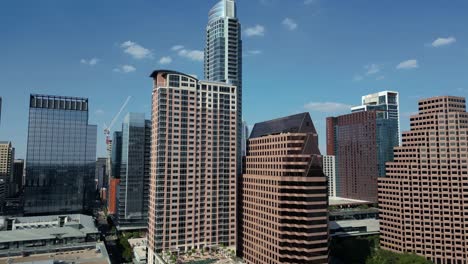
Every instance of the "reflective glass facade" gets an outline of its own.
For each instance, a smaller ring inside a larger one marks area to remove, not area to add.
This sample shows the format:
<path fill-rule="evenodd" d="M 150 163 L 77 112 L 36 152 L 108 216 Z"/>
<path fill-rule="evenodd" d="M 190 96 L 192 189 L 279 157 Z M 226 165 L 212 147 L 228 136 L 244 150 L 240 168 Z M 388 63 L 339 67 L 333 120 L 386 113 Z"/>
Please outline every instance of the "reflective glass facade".
<path fill-rule="evenodd" d="M 88 124 L 88 100 L 83 98 L 37 95 L 30 95 L 29 123 L 26 167 L 25 190 L 25 201 L 24 208 L 25 214 L 31 215 L 38 214 L 52 214 L 76 212 L 85 212 L 91 209 L 94 196 L 97 126 Z"/>
<path fill-rule="evenodd" d="M 122 129 L 120 177 L 120 181 L 118 195 L 118 213 L 117 218 L 120 228 L 128 227 L 133 228 L 146 228 L 147 224 L 148 212 L 149 183 L 150 163 L 151 131 L 151 121 L 145 119 L 144 114 L 136 113 L 130 113 L 125 117 Z"/>

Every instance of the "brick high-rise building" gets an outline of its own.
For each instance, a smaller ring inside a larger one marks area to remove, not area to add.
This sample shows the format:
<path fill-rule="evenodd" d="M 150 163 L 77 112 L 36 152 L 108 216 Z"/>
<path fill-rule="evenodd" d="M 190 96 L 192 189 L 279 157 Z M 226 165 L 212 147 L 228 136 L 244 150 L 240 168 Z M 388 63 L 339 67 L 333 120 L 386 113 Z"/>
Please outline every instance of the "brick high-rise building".
<path fill-rule="evenodd" d="M 255 125 L 249 140 L 246 162 L 246 172 L 243 176 L 242 201 L 243 205 L 242 210 L 242 255 L 246 264 L 298 263 L 328 263 L 328 208 L 327 179 L 323 172 L 321 163 L 322 159 L 318 146 L 318 136 L 309 113 L 304 113 L 260 123 Z"/>
<path fill-rule="evenodd" d="M 458 97 L 442 96 L 419 101 L 419 113 L 411 117 L 411 130 L 402 134 L 402 146 L 394 149 L 394 161 L 387 163 L 387 176 L 379 179 L 379 206 L 380 210 L 381 244 L 382 248 L 398 252 L 411 252 L 425 257 L 431 260 L 436 264 L 468 264 L 468 148 L 468 114 L 466 110 L 465 98 Z"/>
<path fill-rule="evenodd" d="M 327 118 L 327 155 L 335 156 L 336 168 L 336 196 L 353 199 L 377 202 L 377 177 L 385 177 L 385 163 L 393 160 L 393 147 L 399 146 L 399 125 L 398 102 L 398 93 L 394 92 L 383 92 L 363 97 L 363 105 L 352 109 L 353 113 L 340 116 Z"/>
<path fill-rule="evenodd" d="M 184 252 L 193 248 L 207 248 L 220 245 L 236 246 L 236 206 L 237 160 L 239 123 L 237 109 L 238 102 L 236 86 L 224 83 L 201 81 L 189 75 L 172 71 L 155 71 L 151 76 L 154 80 L 152 112 L 152 132 L 151 161 L 148 239 L 148 263 L 155 263 L 158 258 L 157 254 L 166 251 Z"/>

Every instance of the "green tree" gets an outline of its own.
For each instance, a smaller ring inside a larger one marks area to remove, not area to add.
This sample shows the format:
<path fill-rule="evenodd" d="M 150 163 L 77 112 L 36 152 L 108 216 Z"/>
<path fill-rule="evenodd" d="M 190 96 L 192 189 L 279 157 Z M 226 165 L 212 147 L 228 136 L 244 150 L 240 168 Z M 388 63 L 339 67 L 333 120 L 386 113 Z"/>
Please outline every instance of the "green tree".
<path fill-rule="evenodd" d="M 367 259 L 366 264 L 432 264 L 432 262 L 428 260 L 427 260 L 423 257 L 412 254 L 404 253 L 406 254 L 400 254 L 388 251 L 383 250 L 379 249 L 381 250 L 378 250 L 371 256 Z"/>

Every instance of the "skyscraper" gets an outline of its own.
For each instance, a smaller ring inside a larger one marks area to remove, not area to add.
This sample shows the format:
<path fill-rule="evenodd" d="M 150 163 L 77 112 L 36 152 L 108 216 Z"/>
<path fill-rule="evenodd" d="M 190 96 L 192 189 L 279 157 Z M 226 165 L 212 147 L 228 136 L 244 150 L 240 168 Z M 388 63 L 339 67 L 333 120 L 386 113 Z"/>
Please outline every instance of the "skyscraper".
<path fill-rule="evenodd" d="M 243 137 L 244 133 L 242 121 L 242 48 L 241 25 L 237 17 L 237 7 L 234 0 L 221 0 L 209 11 L 208 24 L 206 28 L 206 40 L 204 56 L 204 76 L 206 80 L 211 81 L 228 83 L 237 87 L 236 104 L 237 122 L 237 136 L 236 140 L 237 150 L 237 175 L 239 182 L 242 175 L 242 148 L 245 144 Z"/>
<path fill-rule="evenodd" d="M 318 136 L 309 113 L 304 113 L 256 124 L 253 129 L 249 142 L 246 166 L 247 173 L 243 175 L 243 203 L 242 212 L 243 216 L 242 255 L 246 264 L 294 263 L 328 263 L 328 205 L 327 180 L 322 170 L 322 159 L 318 146 Z"/>
<path fill-rule="evenodd" d="M 419 113 L 410 117 L 410 131 L 404 132 L 402 136 L 402 146 L 394 148 L 395 160 L 387 163 L 387 173 L 386 177 L 379 178 L 379 198 L 381 237 L 380 243 L 382 248 L 398 252 L 411 252 L 425 257 L 431 260 L 436 264 L 464 264 L 468 263 L 467 231 L 468 225 L 467 219 L 468 215 L 468 116 L 465 98 L 446 96 L 423 99 L 419 103 Z"/>
<path fill-rule="evenodd" d="M 205 79 L 218 82 L 228 82 L 238 87 L 242 86 L 242 51 L 241 26 L 237 18 L 236 8 L 236 4 L 234 0 L 220 0 L 209 12 L 209 18 L 206 30 L 206 40 L 204 64 L 205 72 Z M 239 87 L 239 96 L 241 93 Z"/>
<path fill-rule="evenodd" d="M 118 186 L 117 199 L 117 210 L 116 219 L 119 230 L 140 229 L 146 229 L 148 220 L 149 179 L 150 171 L 151 124 L 151 121 L 145 119 L 145 115 L 141 113 L 128 113 L 124 119 L 122 127 L 122 134 L 121 147 L 118 140 L 114 142 L 114 148 L 121 149 L 120 168 L 120 181 Z"/>
<path fill-rule="evenodd" d="M 238 138 L 237 87 L 224 83 L 201 81 L 189 75 L 172 71 L 155 71 L 151 76 L 154 80 L 152 112 L 152 133 L 149 222 L 148 231 L 148 263 L 155 263 L 158 254 L 165 250 L 184 252 L 193 248 L 207 248 L 221 245 L 236 246 L 236 210 L 237 156 L 240 146 L 236 142 Z"/>
<path fill-rule="evenodd" d="M 113 135 L 111 155 L 111 169 L 109 170 L 111 175 L 109 178 L 109 188 L 107 202 L 107 208 L 109 214 L 114 215 L 117 213 L 117 202 L 118 190 L 120 182 L 120 178 L 122 157 L 122 131 L 115 131 Z"/>
<path fill-rule="evenodd" d="M 19 190 L 20 192 L 23 188 L 24 174 L 24 164 L 25 164 L 23 159 L 16 159 L 15 161 L 14 159 L 13 175 L 14 181 L 16 184 L 18 192 Z"/>
<path fill-rule="evenodd" d="M 30 98 L 28 137 L 26 166 L 24 213 L 28 215 L 49 214 L 58 214 L 88 211 L 92 209 L 95 193 L 94 179 L 95 171 L 97 126 L 88 124 L 88 99 L 84 98 L 32 94 Z"/>
<path fill-rule="evenodd" d="M 97 190 L 99 191 L 103 188 L 107 188 L 108 184 L 107 171 L 107 158 L 98 158 L 96 162 L 95 179 L 95 180 L 97 183 Z"/>
<path fill-rule="evenodd" d="M 399 125 L 398 114 L 394 108 L 398 109 L 398 93 L 394 92 L 383 92 L 363 97 L 363 106 L 353 108 L 353 113 L 336 117 L 331 117 L 327 118 L 327 154 L 331 156 L 335 156 L 336 190 L 336 196 L 341 197 L 368 201 L 377 203 L 377 177 L 385 177 L 385 163 L 393 160 L 393 147 L 399 146 Z"/>

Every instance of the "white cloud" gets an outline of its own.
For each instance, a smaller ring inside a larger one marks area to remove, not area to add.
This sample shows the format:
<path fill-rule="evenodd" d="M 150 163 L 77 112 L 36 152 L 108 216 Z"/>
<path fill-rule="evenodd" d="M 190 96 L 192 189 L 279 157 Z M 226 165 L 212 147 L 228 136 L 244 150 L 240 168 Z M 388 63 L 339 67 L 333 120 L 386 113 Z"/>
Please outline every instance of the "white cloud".
<path fill-rule="evenodd" d="M 434 42 L 433 40 L 432 46 L 435 47 L 439 47 L 448 45 L 452 44 L 456 42 L 456 38 L 452 37 L 447 37 L 449 38 L 437 38 Z"/>
<path fill-rule="evenodd" d="M 159 61 L 159 64 L 164 65 L 166 65 L 172 63 L 172 58 L 168 56 L 163 56 L 165 57 L 161 57 Z"/>
<path fill-rule="evenodd" d="M 352 106 L 340 103 L 334 102 L 310 102 L 304 106 L 305 109 L 311 111 L 324 112 L 329 113 L 340 112 L 348 110 L 350 110 Z"/>
<path fill-rule="evenodd" d="M 96 115 L 103 115 L 104 114 L 104 110 L 100 109 L 97 109 L 95 112 Z"/>
<path fill-rule="evenodd" d="M 176 45 L 171 48 L 172 51 L 176 51 L 180 50 L 184 48 L 184 46 L 180 45 Z"/>
<path fill-rule="evenodd" d="M 252 55 L 257 55 L 262 54 L 262 50 L 250 50 L 246 52 L 249 54 Z"/>
<path fill-rule="evenodd" d="M 286 27 L 287 29 L 292 31 L 296 29 L 297 29 L 298 25 L 293 19 L 289 18 L 285 18 L 282 22 L 282 25 Z"/>
<path fill-rule="evenodd" d="M 134 42 L 130 41 L 127 41 L 121 44 L 121 48 L 124 49 L 124 52 L 132 56 L 133 58 L 138 59 L 153 58 L 153 52 L 148 49 Z"/>
<path fill-rule="evenodd" d="M 82 64 L 93 66 L 97 64 L 99 63 L 97 62 L 101 61 L 97 58 L 92 58 L 88 60 L 86 59 L 81 59 L 80 62 Z"/>
<path fill-rule="evenodd" d="M 378 81 L 384 80 L 385 78 L 385 76 L 379 76 L 375 79 Z"/>
<path fill-rule="evenodd" d="M 183 49 L 178 50 L 178 55 L 185 58 L 195 61 L 203 61 L 204 59 L 204 52 L 200 50 L 192 50 L 181 48 Z"/>
<path fill-rule="evenodd" d="M 364 79 L 363 76 L 359 75 L 355 75 L 353 78 L 353 81 L 357 81 L 355 82 L 362 81 Z"/>
<path fill-rule="evenodd" d="M 128 73 L 135 72 L 136 70 L 136 68 L 134 66 L 130 65 L 122 65 L 118 67 L 113 69 L 114 72 Z"/>
<path fill-rule="evenodd" d="M 413 59 L 405 61 L 404 61 L 397 65 L 396 69 L 400 69 L 404 70 L 411 69 L 419 68 L 419 65 L 417 60 Z"/>
<path fill-rule="evenodd" d="M 253 27 L 248 28 L 245 30 L 245 34 L 249 37 L 258 36 L 264 36 L 265 34 L 265 27 L 257 24 Z"/>
<path fill-rule="evenodd" d="M 371 65 L 367 65 L 364 67 L 366 70 L 366 75 L 372 75 L 376 74 L 380 72 L 382 67 L 381 65 L 373 64 L 369 64 Z"/>
<path fill-rule="evenodd" d="M 318 0 L 304 0 L 304 4 L 307 5 L 314 4 L 318 2 Z"/>

